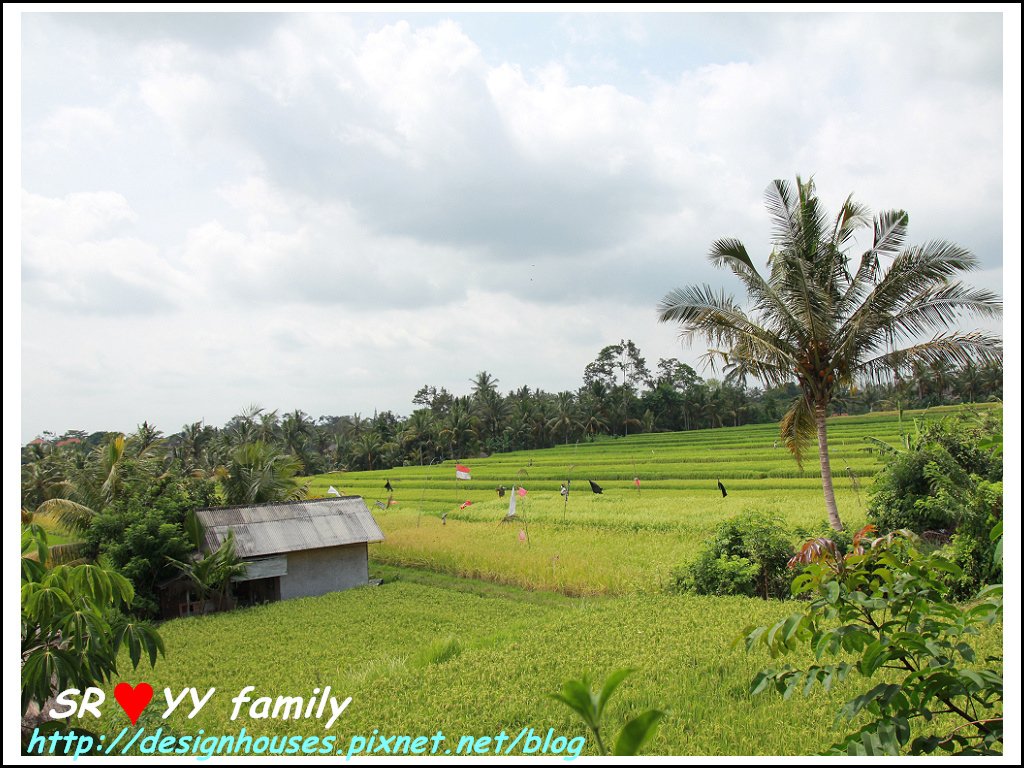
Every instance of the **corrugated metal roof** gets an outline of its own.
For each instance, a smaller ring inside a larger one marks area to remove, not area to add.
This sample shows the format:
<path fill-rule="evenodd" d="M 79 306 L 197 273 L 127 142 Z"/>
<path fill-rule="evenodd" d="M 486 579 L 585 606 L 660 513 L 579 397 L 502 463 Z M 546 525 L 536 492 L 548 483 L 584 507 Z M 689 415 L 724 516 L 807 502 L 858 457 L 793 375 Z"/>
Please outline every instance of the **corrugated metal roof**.
<path fill-rule="evenodd" d="M 197 510 L 195 514 L 205 529 L 205 543 L 208 550 L 216 550 L 226 538 L 229 530 L 234 530 L 237 556 L 243 558 L 367 542 L 382 541 L 384 536 L 363 499 L 359 495 L 294 502 L 286 502 L 252 506 L 240 506 Z"/>

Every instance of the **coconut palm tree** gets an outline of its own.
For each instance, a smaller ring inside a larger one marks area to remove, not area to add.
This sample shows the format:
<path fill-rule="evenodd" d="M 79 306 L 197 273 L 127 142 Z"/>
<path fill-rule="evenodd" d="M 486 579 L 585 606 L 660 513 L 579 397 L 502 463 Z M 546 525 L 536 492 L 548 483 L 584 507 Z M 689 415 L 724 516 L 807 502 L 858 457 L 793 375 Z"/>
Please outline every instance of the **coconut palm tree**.
<path fill-rule="evenodd" d="M 554 416 L 548 422 L 548 428 L 553 434 L 560 433 L 564 438 L 564 443 L 568 445 L 571 431 L 581 426 L 575 398 L 572 392 L 564 391 L 556 394 L 553 403 Z"/>
<path fill-rule="evenodd" d="M 679 323 L 681 339 L 688 342 L 701 336 L 713 347 L 706 352 L 705 363 L 722 362 L 732 377 L 742 381 L 748 374 L 774 387 L 796 378 L 801 391 L 780 423 L 782 438 L 799 462 L 802 450 L 816 434 L 825 503 L 832 527 L 843 529 L 835 499 L 828 453 L 826 411 L 837 388 L 861 376 L 877 379 L 887 372 L 908 373 L 914 363 L 941 361 L 959 365 L 1002 359 L 1000 337 L 981 331 L 946 330 L 964 314 L 993 319 L 1001 315 L 1001 301 L 994 293 L 971 288 L 955 278 L 979 264 L 968 250 L 946 241 L 932 241 L 923 246 L 905 246 L 909 216 L 903 211 L 886 211 L 871 219 L 868 210 L 848 197 L 833 222 L 817 198 L 813 181 L 797 178 L 795 188 L 784 180 L 775 180 L 766 191 L 766 203 L 774 225 L 773 244 L 766 277 L 757 270 L 742 242 L 729 237 L 714 242 L 709 255 L 714 266 L 727 267 L 743 282 L 751 305 L 746 309 L 723 292 L 716 294 L 709 285 L 679 288 L 666 295 L 659 304 L 660 321 Z M 873 225 L 872 245 L 855 262 L 849 253 L 859 229 Z"/>

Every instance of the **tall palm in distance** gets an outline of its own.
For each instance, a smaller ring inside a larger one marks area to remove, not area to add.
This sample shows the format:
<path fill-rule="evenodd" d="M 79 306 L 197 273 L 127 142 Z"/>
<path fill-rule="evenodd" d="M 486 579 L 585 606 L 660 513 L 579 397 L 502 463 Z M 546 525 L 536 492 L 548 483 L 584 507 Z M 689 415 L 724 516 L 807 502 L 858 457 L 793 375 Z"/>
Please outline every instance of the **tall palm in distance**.
<path fill-rule="evenodd" d="M 903 211 L 886 211 L 871 219 L 868 209 L 848 197 L 833 221 L 816 196 L 813 178 L 805 182 L 797 176 L 795 188 L 783 179 L 772 182 L 764 196 L 773 224 L 773 247 L 766 277 L 757 270 L 741 241 L 731 238 L 718 239 L 708 255 L 715 267 L 727 267 L 745 284 L 750 309 L 707 285 L 673 289 L 659 304 L 659 321 L 679 323 L 681 340 L 688 343 L 701 336 L 711 347 L 703 359 L 713 367 L 721 362 L 731 378 L 742 381 L 749 375 L 769 386 L 781 386 L 796 378 L 801 391 L 780 422 L 781 438 L 799 462 L 810 440 L 816 435 L 825 504 L 832 528 L 843 529 L 835 499 L 828 450 L 826 411 L 838 387 L 851 385 L 858 376 L 876 380 L 887 374 L 908 374 L 916 363 L 966 365 L 1002 360 L 1001 338 L 988 332 L 947 330 L 963 316 L 999 318 L 1002 300 L 989 291 L 974 289 L 956 279 L 959 274 L 977 268 L 979 261 L 967 249 L 945 241 L 933 241 L 921 246 L 906 246 L 908 215 Z M 872 244 L 856 261 L 850 254 L 858 231 L 873 226 Z"/>

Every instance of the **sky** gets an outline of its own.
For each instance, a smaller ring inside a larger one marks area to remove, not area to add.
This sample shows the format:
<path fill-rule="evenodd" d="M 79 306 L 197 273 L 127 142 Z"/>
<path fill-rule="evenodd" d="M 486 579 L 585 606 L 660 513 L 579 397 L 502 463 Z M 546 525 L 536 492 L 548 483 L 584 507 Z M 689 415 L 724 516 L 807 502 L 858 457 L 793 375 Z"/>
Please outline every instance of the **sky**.
<path fill-rule="evenodd" d="M 706 282 L 742 297 L 741 286 L 706 260 L 714 239 L 738 236 L 761 264 L 770 252 L 771 225 L 762 197 L 772 179 L 814 176 L 820 196 L 834 212 L 849 193 L 875 210 L 907 209 L 912 244 L 947 238 L 974 251 L 982 265 L 969 282 L 1004 295 L 1004 248 L 1019 255 L 1020 157 L 1019 9 L 997 12 L 733 13 L 598 12 L 203 13 L 23 12 L 20 19 L 20 80 L 5 67 L 5 159 L 5 241 L 5 253 L 20 247 L 20 281 L 5 260 L 5 392 L 19 361 L 6 333 L 20 323 L 20 440 L 71 429 L 131 431 L 145 419 L 168 435 L 197 420 L 218 426 L 250 404 L 313 416 L 413 410 L 412 397 L 426 383 L 464 395 L 480 370 L 497 377 L 502 393 L 526 385 L 554 392 L 579 388 L 585 366 L 607 345 L 632 338 L 653 369 L 660 357 L 676 357 L 696 366 L 703 348 L 681 347 L 675 327 L 657 323 L 657 302 L 674 287 Z M 20 85 L 20 124 L 8 135 L 8 104 L 17 112 Z"/>

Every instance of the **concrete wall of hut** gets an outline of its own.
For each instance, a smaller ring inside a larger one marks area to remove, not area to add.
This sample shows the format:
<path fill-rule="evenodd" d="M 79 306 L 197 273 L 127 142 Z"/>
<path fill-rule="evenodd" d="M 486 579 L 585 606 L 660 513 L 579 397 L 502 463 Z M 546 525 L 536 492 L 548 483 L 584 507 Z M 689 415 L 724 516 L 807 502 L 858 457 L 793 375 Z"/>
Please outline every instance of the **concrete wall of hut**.
<path fill-rule="evenodd" d="M 287 556 L 287 575 L 280 576 L 280 595 L 282 600 L 299 597 L 316 596 L 368 584 L 368 549 L 366 543 L 348 545 L 290 552 Z"/>

